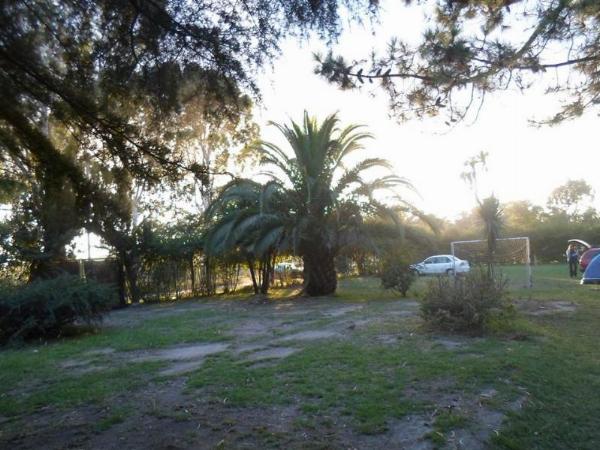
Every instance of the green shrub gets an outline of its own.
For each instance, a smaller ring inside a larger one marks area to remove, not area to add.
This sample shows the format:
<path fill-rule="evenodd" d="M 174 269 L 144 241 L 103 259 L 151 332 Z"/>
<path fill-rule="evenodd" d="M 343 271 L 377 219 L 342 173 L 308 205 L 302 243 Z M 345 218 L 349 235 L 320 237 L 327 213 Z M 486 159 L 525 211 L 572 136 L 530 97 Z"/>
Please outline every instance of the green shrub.
<path fill-rule="evenodd" d="M 481 333 L 494 317 L 506 317 L 511 308 L 507 299 L 506 280 L 501 277 L 496 278 L 490 277 L 484 270 L 475 270 L 464 276 L 456 277 L 438 277 L 430 282 L 421 303 L 421 315 L 427 324 L 436 329 L 453 332 L 470 333 Z"/>
<path fill-rule="evenodd" d="M 410 287 L 415 280 L 416 276 L 413 270 L 410 269 L 409 264 L 401 260 L 397 259 L 398 260 L 389 260 L 384 263 L 381 272 L 381 278 L 382 286 L 386 289 L 392 289 L 400 293 L 405 298 Z"/>
<path fill-rule="evenodd" d="M 5 285 L 0 288 L 0 342 L 46 337 L 54 337 L 60 335 L 65 326 L 77 322 L 81 322 L 89 325 L 99 322 L 101 318 L 101 314 L 111 308 L 115 302 L 115 293 L 112 287 L 94 282 L 83 280 L 76 276 L 66 275 L 54 279 L 38 281 L 19 287 L 13 287 Z"/>

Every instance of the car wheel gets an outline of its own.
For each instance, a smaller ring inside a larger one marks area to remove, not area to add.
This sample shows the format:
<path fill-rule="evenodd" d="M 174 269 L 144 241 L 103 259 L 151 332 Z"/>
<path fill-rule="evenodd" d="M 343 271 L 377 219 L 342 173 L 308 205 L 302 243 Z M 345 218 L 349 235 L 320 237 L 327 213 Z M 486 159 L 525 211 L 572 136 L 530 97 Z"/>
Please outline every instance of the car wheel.
<path fill-rule="evenodd" d="M 447 269 L 446 271 L 446 275 L 451 276 L 453 276 L 455 273 L 454 269 Z"/>

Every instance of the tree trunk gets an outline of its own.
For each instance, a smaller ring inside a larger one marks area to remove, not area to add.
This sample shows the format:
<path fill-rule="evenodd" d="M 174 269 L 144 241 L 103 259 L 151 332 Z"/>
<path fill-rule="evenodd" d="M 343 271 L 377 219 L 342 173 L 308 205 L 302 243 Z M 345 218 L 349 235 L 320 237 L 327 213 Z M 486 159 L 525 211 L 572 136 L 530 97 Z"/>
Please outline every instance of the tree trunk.
<path fill-rule="evenodd" d="M 178 264 L 177 262 L 173 262 L 174 268 L 174 282 L 175 296 L 176 300 L 180 300 L 181 297 L 179 289 L 179 275 Z"/>
<path fill-rule="evenodd" d="M 137 256 L 125 252 L 123 256 L 123 262 L 125 269 L 125 273 L 129 284 L 131 299 L 132 303 L 138 303 L 141 299 L 141 294 L 137 283 L 138 279 L 139 261 Z"/>
<path fill-rule="evenodd" d="M 271 277 L 271 272 L 270 257 L 268 256 L 263 258 L 261 266 L 262 271 L 260 291 L 261 294 L 266 295 L 268 291 L 270 285 Z"/>
<path fill-rule="evenodd" d="M 356 260 L 358 275 L 362 277 L 367 275 L 366 264 L 366 258 L 364 254 L 361 254 Z"/>
<path fill-rule="evenodd" d="M 194 255 L 193 253 L 190 257 L 189 263 L 190 267 L 191 285 L 191 290 L 192 296 L 195 295 L 196 291 L 195 275 L 194 266 Z"/>
<path fill-rule="evenodd" d="M 122 259 L 120 257 L 117 261 L 117 267 L 118 285 L 119 307 L 124 307 L 128 306 L 126 295 L 125 276 Z"/>
<path fill-rule="evenodd" d="M 239 283 L 240 271 L 241 266 L 240 263 L 237 263 L 236 268 L 235 279 L 233 289 L 232 293 L 233 291 L 234 293 L 237 289 Z"/>
<path fill-rule="evenodd" d="M 205 255 L 203 267 L 204 271 L 204 279 L 203 294 L 207 296 L 211 296 L 215 294 L 216 288 L 215 284 L 214 267 L 212 259 L 207 255 Z"/>
<path fill-rule="evenodd" d="M 255 272 L 254 261 L 250 259 L 248 259 L 248 265 L 250 273 L 253 286 L 254 294 L 258 294 L 259 293 L 259 289 L 257 281 Z"/>
<path fill-rule="evenodd" d="M 336 292 L 337 284 L 337 275 L 334 262 L 334 255 L 330 252 L 325 250 L 317 249 L 308 253 L 303 256 L 304 266 L 304 293 L 309 296 L 317 296 L 330 295 Z"/>

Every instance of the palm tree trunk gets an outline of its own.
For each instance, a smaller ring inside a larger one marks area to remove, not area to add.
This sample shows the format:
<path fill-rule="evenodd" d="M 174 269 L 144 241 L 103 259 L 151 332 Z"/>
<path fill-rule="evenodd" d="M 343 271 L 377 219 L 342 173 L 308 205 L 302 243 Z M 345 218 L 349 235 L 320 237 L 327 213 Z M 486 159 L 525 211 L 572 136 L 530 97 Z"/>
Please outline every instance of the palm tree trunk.
<path fill-rule="evenodd" d="M 334 262 L 334 255 L 328 251 L 318 249 L 303 256 L 304 266 L 304 293 L 309 296 L 319 296 L 330 295 L 336 292 L 337 285 L 337 275 Z"/>
<path fill-rule="evenodd" d="M 262 258 L 261 269 L 261 278 L 260 293 L 264 295 L 268 293 L 269 288 L 271 279 L 271 271 L 270 256 L 268 255 Z"/>
<path fill-rule="evenodd" d="M 254 259 L 252 258 L 248 258 L 247 260 L 253 286 L 254 294 L 258 294 L 259 293 L 259 289 L 255 271 Z"/>

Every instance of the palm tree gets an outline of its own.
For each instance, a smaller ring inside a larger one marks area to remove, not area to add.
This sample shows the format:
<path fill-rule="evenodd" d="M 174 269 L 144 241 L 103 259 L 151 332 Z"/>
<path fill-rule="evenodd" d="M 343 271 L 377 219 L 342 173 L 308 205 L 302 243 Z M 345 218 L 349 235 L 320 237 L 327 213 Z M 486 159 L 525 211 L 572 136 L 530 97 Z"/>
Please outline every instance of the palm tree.
<path fill-rule="evenodd" d="M 247 179 L 235 180 L 225 187 L 209 210 L 209 216 L 213 217 L 214 225 L 208 238 L 208 247 L 222 251 L 238 249 L 259 258 L 279 252 L 293 253 L 302 256 L 304 264 L 304 293 L 311 296 L 333 294 L 338 282 L 333 260 L 347 240 L 359 238 L 364 216 L 369 215 L 394 216 L 393 212 L 372 196 L 377 191 L 402 186 L 413 188 L 406 179 L 389 174 L 368 182 L 364 178 L 365 171 L 376 167 L 390 169 L 390 164 L 382 158 L 366 158 L 348 168 L 344 163 L 349 155 L 363 148 L 361 144 L 372 136 L 356 124 L 340 129 L 337 114 L 330 115 L 321 124 L 305 112 L 302 124 L 292 122 L 290 126 L 273 123 L 286 139 L 291 151 L 286 151 L 275 144 L 263 141 L 258 144 L 262 154 L 261 163 L 270 179 L 265 185 Z"/>
<path fill-rule="evenodd" d="M 497 248 L 497 240 L 503 227 L 504 222 L 503 217 L 503 212 L 498 199 L 493 195 L 477 202 L 479 203 L 478 210 L 479 215 L 484 225 L 484 232 L 487 242 L 487 255 L 488 275 L 493 276 L 494 261 Z"/>
<path fill-rule="evenodd" d="M 234 256 L 248 264 L 255 294 L 266 294 L 269 286 L 269 279 L 272 273 L 273 265 L 279 246 L 278 238 L 282 235 L 279 225 L 280 217 L 270 214 L 261 205 L 267 206 L 271 203 L 268 197 L 271 190 L 268 185 L 262 185 L 251 180 L 237 179 L 225 186 L 216 200 L 212 202 L 207 212 L 207 216 L 212 222 L 205 236 L 204 249 L 207 255 L 221 256 L 225 255 Z"/>

